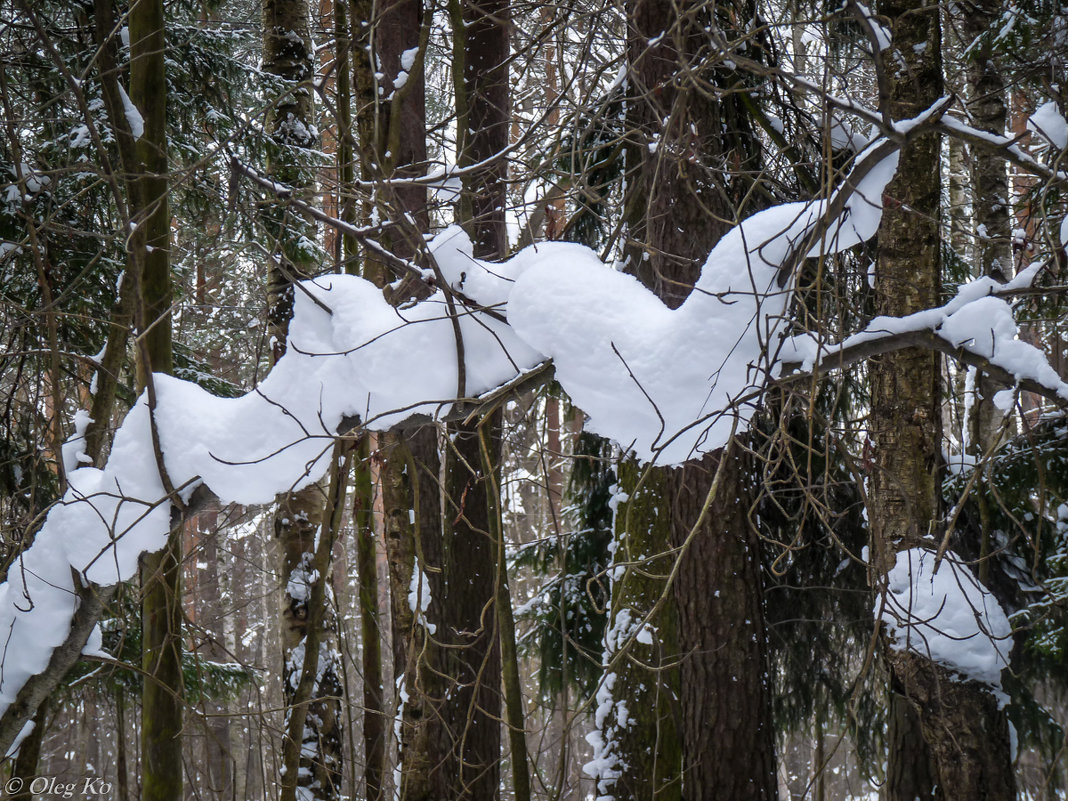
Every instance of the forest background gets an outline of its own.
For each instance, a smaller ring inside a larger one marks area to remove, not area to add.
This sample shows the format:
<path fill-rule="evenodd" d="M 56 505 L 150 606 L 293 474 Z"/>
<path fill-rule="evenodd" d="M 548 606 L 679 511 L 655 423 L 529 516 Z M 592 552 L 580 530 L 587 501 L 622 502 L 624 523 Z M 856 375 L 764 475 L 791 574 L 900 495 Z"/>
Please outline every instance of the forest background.
<path fill-rule="evenodd" d="M 628 0 L 623 3 L 393 0 L 5 0 L 0 6 L 0 315 L 0 524 L 2 528 L 0 743 L 7 752 L 4 792 L 16 798 L 57 794 L 40 776 L 107 798 L 472 799 L 1063 798 L 1068 778 L 1065 605 L 1068 594 L 1065 293 L 1068 8 L 1053 0 L 859 3 Z M 353 330 L 348 348 L 301 350 L 307 336 Z M 181 451 L 203 455 L 189 473 Z"/>

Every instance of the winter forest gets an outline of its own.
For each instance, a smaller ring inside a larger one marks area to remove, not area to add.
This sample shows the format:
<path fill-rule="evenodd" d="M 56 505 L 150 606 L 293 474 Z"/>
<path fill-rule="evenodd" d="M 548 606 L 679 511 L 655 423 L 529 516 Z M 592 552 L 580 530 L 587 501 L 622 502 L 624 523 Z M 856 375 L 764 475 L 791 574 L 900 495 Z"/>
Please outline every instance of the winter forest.
<path fill-rule="evenodd" d="M 1000 801 L 1068 798 L 1068 4 L 1054 0 L 465 0 L 0 0 L 0 797 L 124 801 L 787 801 Z"/>

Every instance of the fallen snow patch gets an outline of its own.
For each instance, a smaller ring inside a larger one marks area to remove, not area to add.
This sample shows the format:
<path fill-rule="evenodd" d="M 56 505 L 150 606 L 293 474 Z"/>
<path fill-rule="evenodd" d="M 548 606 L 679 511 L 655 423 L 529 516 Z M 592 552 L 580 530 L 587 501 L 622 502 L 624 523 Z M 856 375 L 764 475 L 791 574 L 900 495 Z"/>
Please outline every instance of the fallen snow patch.
<path fill-rule="evenodd" d="M 953 552 L 947 551 L 936 572 L 935 565 L 936 553 L 922 548 L 912 548 L 897 552 L 895 565 L 888 574 L 885 596 L 877 601 L 874 614 L 885 624 L 894 649 L 912 651 L 955 671 L 966 679 L 973 679 L 999 689 L 1001 672 L 1007 665 L 1012 643 L 1012 628 L 999 603 Z"/>

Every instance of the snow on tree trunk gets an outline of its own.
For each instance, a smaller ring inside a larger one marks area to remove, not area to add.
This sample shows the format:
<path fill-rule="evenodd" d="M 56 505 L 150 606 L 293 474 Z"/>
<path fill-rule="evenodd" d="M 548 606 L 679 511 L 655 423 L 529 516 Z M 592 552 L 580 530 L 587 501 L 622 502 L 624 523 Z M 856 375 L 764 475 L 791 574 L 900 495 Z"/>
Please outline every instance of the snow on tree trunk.
<path fill-rule="evenodd" d="M 274 530 L 281 543 L 280 573 L 284 579 L 282 643 L 283 653 L 282 687 L 286 710 L 282 752 L 281 785 L 283 801 L 331 801 L 341 794 L 342 759 L 341 700 L 343 696 L 328 583 L 331 572 L 331 552 L 326 543 L 335 532 L 329 521 L 342 497 L 313 484 L 279 497 Z M 308 0 L 263 0 L 263 70 L 278 79 L 269 91 L 275 99 L 268 116 L 268 174 L 310 197 L 315 181 L 306 154 L 319 140 L 314 121 L 312 89 L 313 63 Z M 316 254 L 313 226 L 280 202 L 264 208 L 265 227 L 272 240 L 268 274 L 268 319 L 272 358 L 276 362 L 285 354 L 293 307 L 296 280 L 311 275 Z M 340 451 L 332 458 L 331 471 L 337 471 Z"/>

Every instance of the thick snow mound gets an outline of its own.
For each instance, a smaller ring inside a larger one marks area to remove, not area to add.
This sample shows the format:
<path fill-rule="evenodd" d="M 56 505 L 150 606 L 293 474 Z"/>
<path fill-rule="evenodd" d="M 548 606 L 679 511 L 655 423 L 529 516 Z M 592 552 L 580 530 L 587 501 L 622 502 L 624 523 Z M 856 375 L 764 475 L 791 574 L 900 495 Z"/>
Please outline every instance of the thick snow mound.
<path fill-rule="evenodd" d="M 780 289 L 777 278 L 785 261 L 814 231 L 827 207 L 825 201 L 783 204 L 752 215 L 727 233 L 708 256 L 693 292 L 682 306 L 673 311 L 632 276 L 616 272 L 588 252 L 568 259 L 540 259 L 519 276 L 508 300 L 508 320 L 522 340 L 553 359 L 556 375 L 576 405 L 590 416 L 588 428 L 634 451 L 640 460 L 675 465 L 725 446 L 733 427 L 743 431 L 756 405 L 740 399 L 756 396 L 773 371 L 772 358 L 790 295 L 790 284 Z M 897 153 L 882 159 L 857 185 L 840 218 L 809 255 L 842 251 L 874 236 L 880 220 L 882 191 L 896 169 Z"/>
<path fill-rule="evenodd" d="M 69 473 L 69 487 L 0 589 L 0 629 L 7 633 L 0 651 L 0 712 L 6 710 L 28 678 L 44 669 L 55 647 L 65 640 L 77 602 L 75 580 L 107 585 L 133 578 L 140 554 L 157 550 L 165 543 L 173 509 L 158 468 L 157 449 L 171 484 L 185 501 L 203 483 L 225 503 L 265 503 L 278 493 L 304 486 L 323 475 L 340 420 L 358 416 L 365 426 L 383 430 L 417 413 L 432 416 L 447 412 L 458 397 L 473 397 L 499 386 L 552 355 L 567 393 L 593 418 L 593 429 L 635 449 L 644 458 L 677 463 L 726 443 L 736 413 L 743 426 L 752 410 L 730 408 L 739 396 L 760 387 L 771 370 L 770 344 L 785 311 L 787 294 L 776 283 L 781 264 L 812 233 L 826 207 L 824 202 L 784 204 L 753 216 L 726 235 L 707 260 L 692 298 L 673 312 L 637 282 L 608 268 L 587 248 L 567 243 L 536 244 L 501 265 L 473 259 L 471 243 L 459 228 L 449 228 L 430 243 L 444 282 L 468 298 L 452 318 L 442 289 L 423 301 L 398 308 L 389 304 L 377 287 L 355 276 L 332 275 L 301 283 L 296 293 L 287 351 L 260 386 L 239 399 L 216 398 L 196 385 L 167 376 L 155 375 L 157 407 L 152 415 L 142 395 L 117 431 L 109 461 L 102 469 L 84 466 Z M 817 248 L 831 253 L 873 236 L 879 221 L 881 190 L 895 170 L 896 156 L 883 159 L 861 180 L 844 213 Z M 76 437 L 67 450 L 71 467 L 79 463 Z"/>
<path fill-rule="evenodd" d="M 1007 666 L 1012 643 L 1012 628 L 999 603 L 953 552 L 947 551 L 936 573 L 934 552 L 923 548 L 913 548 L 897 552 L 895 565 L 888 574 L 885 601 L 881 598 L 876 603 L 875 614 L 886 626 L 894 648 L 914 652 L 954 670 L 966 679 L 974 679 L 1000 689 L 1001 671 Z"/>

